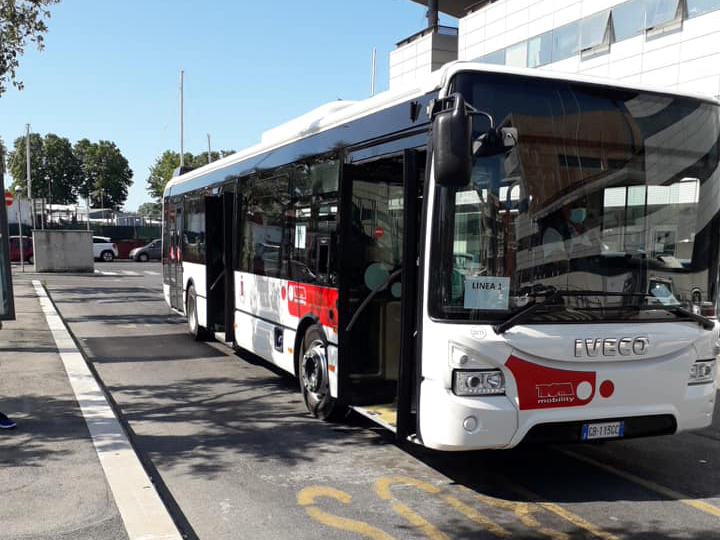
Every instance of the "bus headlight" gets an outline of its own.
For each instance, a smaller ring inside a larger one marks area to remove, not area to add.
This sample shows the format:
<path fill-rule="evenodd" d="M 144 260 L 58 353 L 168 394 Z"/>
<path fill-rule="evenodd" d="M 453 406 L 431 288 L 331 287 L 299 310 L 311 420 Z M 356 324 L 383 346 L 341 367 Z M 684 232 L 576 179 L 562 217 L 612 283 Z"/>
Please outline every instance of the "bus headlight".
<path fill-rule="evenodd" d="M 453 392 L 459 396 L 488 395 L 505 395 L 505 383 L 503 374 L 500 370 L 494 369 L 492 370 L 453 370 Z"/>
<path fill-rule="evenodd" d="M 711 383 L 714 381 L 716 374 L 716 362 L 715 358 L 710 360 L 698 360 L 691 366 L 689 376 L 688 385 Z"/>

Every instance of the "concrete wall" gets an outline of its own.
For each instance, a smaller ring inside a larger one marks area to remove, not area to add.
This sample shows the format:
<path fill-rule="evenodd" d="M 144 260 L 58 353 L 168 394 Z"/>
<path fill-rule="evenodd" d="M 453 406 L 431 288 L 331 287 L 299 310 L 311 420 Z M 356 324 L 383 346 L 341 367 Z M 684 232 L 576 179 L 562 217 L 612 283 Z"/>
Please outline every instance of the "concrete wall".
<path fill-rule="evenodd" d="M 33 230 L 33 253 L 36 272 L 94 272 L 93 245 L 92 231 L 80 230 Z"/>
<path fill-rule="evenodd" d="M 720 3 L 715 0 L 688 0 L 682 5 L 687 9 L 677 30 L 661 35 L 645 33 L 611 43 L 605 53 L 585 58 L 578 54 L 558 62 L 542 65 L 540 69 L 607 77 L 634 84 L 643 83 L 720 97 Z M 459 60 L 473 60 L 520 45 L 523 41 L 622 4 L 628 0 L 499 0 L 459 20 Z M 503 63 L 518 65 L 508 56 Z"/>
<path fill-rule="evenodd" d="M 457 59 L 458 49 L 458 38 L 456 34 L 441 33 L 427 29 L 424 34 L 420 34 L 400 43 L 396 49 L 390 52 L 390 64 L 389 85 L 391 89 L 399 85 L 410 83 L 439 68 L 446 63 Z M 447 31 L 454 32 L 454 28 Z"/>

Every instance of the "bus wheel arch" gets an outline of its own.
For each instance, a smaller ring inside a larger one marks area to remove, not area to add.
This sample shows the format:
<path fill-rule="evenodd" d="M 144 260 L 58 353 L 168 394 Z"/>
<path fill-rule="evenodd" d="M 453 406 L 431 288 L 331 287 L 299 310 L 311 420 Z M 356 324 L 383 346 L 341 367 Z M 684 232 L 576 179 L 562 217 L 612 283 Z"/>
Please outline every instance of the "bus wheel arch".
<path fill-rule="evenodd" d="M 319 325 L 319 319 L 311 314 L 304 317 L 299 324 L 296 332 L 293 351 L 294 351 L 294 375 L 299 378 L 300 376 L 300 363 L 302 356 L 303 339 L 308 328 L 314 325 Z"/>

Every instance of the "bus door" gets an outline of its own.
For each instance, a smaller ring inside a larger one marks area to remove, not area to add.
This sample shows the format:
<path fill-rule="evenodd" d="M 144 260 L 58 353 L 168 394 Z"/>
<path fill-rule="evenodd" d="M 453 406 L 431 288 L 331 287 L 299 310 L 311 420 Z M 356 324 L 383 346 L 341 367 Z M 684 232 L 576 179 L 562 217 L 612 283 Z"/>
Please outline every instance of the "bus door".
<path fill-rule="evenodd" d="M 342 252 L 340 294 L 342 315 L 339 356 L 340 360 L 341 392 L 343 399 L 358 410 L 394 430 L 403 438 L 415 429 L 410 419 L 413 405 L 415 371 L 414 364 L 414 338 L 417 314 L 417 250 L 420 201 L 424 152 L 409 150 L 382 156 L 366 157 L 369 152 L 365 150 L 348 154 L 343 174 L 341 237 Z"/>
<path fill-rule="evenodd" d="M 167 226 L 169 230 L 168 273 L 168 278 L 170 290 L 170 299 L 171 307 L 180 311 L 184 311 L 183 300 L 182 237 L 183 231 L 183 206 L 182 199 L 168 199 L 168 213 Z"/>
<path fill-rule="evenodd" d="M 232 186 L 223 186 L 219 194 L 205 198 L 206 261 L 206 277 L 208 300 L 208 327 L 211 331 L 224 334 L 224 341 L 233 343 L 234 337 L 233 325 L 234 319 L 234 299 L 232 255 L 235 194 Z"/>

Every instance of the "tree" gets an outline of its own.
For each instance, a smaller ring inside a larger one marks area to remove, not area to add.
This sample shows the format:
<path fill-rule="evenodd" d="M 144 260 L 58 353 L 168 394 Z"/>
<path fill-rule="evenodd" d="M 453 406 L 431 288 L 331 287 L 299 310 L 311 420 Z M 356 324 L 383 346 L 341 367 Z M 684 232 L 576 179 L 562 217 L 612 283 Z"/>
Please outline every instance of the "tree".
<path fill-rule="evenodd" d="M 5 158 L 7 154 L 7 150 L 4 144 L 4 141 L 0 137 L 0 180 L 4 180 L 4 175 L 7 169 L 6 164 Z"/>
<path fill-rule="evenodd" d="M 92 191 L 95 184 L 96 179 L 93 175 L 96 173 L 96 168 L 89 169 L 87 165 L 94 161 L 94 155 L 97 145 L 85 138 L 76 142 L 73 148 L 73 152 L 81 164 L 82 178 L 79 186 L 77 192 L 83 199 L 87 199 Z"/>
<path fill-rule="evenodd" d="M 93 143 L 86 139 L 82 139 L 75 144 L 74 151 L 81 165 L 82 179 L 78 183 L 78 193 L 85 198 L 89 196 L 92 207 L 117 208 L 122 206 L 127 198 L 128 190 L 132 183 L 133 173 L 126 158 L 122 154 L 114 142 L 102 140 L 97 143 Z"/>
<path fill-rule="evenodd" d="M 198 168 L 208 164 L 208 157 L 207 152 L 203 152 L 194 156 L 192 160 L 191 164 L 193 168 Z M 234 153 L 234 150 L 222 150 L 220 151 L 211 151 L 211 157 L 213 162 L 225 157 Z"/>
<path fill-rule="evenodd" d="M 162 198 L 165 187 L 169 180 L 171 179 L 176 168 L 179 167 L 180 159 L 179 153 L 171 150 L 166 150 L 161 156 L 156 159 L 154 164 L 150 168 L 150 174 L 147 180 L 147 190 L 153 197 L 159 200 Z M 197 168 L 207 164 L 207 152 L 200 153 L 195 156 L 187 151 L 184 155 L 184 163 L 192 168 Z M 211 156 L 213 161 L 234 153 L 234 150 L 223 150 L 211 152 Z"/>
<path fill-rule="evenodd" d="M 138 207 L 137 214 L 142 217 L 149 218 L 153 218 L 160 219 L 162 207 L 160 203 L 156 202 L 147 202 L 142 204 Z"/>
<path fill-rule="evenodd" d="M 30 133 L 30 141 L 32 196 L 36 198 L 44 198 L 51 204 L 74 204 L 77 199 L 77 189 L 81 181 L 81 170 L 80 163 L 74 154 L 69 140 L 51 133 L 46 135 L 44 139 L 38 133 Z M 14 180 L 12 187 L 13 191 L 19 186 L 22 190 L 22 196 L 27 197 L 27 187 L 26 140 L 23 136 L 14 140 L 14 149 L 8 156 L 9 170 Z"/>
<path fill-rule="evenodd" d="M 42 50 L 44 46 L 44 35 L 47 31 L 45 19 L 50 17 L 50 12 L 47 8 L 51 5 L 59 2 L 59 0 L 0 0 L 0 96 L 6 91 L 9 82 L 19 89 L 23 88 L 23 82 L 16 79 L 16 70 L 19 66 L 19 58 L 24 52 L 25 46 L 28 41 L 36 43 L 38 50 Z"/>

